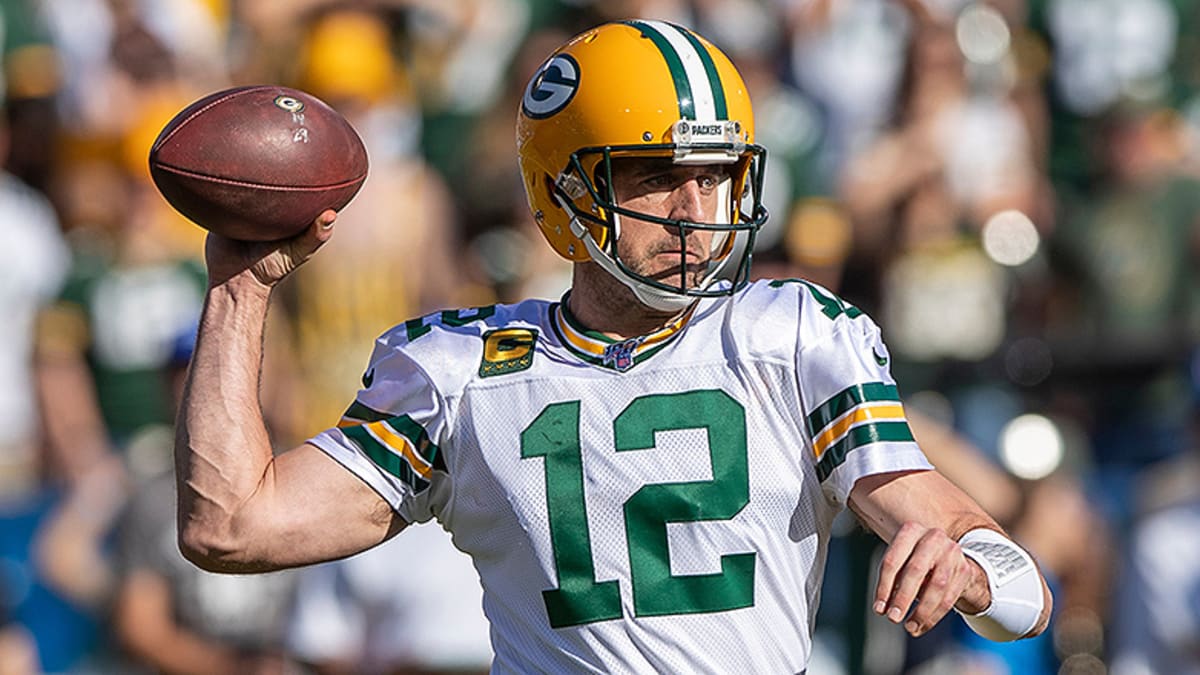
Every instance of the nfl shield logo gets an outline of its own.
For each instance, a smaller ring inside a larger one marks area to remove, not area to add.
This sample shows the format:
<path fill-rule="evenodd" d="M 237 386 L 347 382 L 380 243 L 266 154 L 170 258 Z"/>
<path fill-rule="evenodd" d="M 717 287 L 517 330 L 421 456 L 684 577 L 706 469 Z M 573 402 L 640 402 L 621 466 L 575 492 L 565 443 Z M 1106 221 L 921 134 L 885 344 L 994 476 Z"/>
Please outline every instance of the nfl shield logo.
<path fill-rule="evenodd" d="M 642 336 L 624 341 L 612 344 L 605 347 L 602 359 L 602 363 L 615 369 L 622 372 L 627 370 L 634 365 L 634 352 L 643 340 Z"/>

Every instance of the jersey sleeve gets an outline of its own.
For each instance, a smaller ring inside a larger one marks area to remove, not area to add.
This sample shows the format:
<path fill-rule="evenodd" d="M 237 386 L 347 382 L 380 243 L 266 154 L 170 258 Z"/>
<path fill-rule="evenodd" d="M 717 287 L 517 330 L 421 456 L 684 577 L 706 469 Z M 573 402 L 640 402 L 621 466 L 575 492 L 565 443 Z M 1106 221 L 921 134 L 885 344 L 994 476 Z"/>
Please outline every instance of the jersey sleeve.
<path fill-rule="evenodd" d="M 377 342 L 363 380 L 364 385 L 335 428 L 329 429 L 308 440 L 373 488 L 408 522 L 423 522 L 433 518 L 449 489 L 449 477 L 438 441 L 447 427 L 445 403 L 433 382 L 418 362 L 399 345 L 393 345 L 386 336 Z"/>
<path fill-rule="evenodd" d="M 864 476 L 894 471 L 933 469 L 917 445 L 908 424 L 896 385 L 888 367 L 890 358 L 877 326 L 869 317 L 855 309 L 837 316 L 828 330 L 801 340 L 797 356 L 797 370 L 810 456 L 827 497 L 836 504 L 845 504 L 854 483 Z M 816 321 L 827 320 L 818 314 Z"/>

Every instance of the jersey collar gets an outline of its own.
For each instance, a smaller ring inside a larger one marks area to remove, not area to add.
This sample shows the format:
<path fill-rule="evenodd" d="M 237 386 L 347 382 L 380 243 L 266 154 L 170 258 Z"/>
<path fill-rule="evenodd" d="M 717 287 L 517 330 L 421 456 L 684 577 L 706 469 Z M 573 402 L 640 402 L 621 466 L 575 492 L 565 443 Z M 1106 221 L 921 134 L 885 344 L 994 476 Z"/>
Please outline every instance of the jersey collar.
<path fill-rule="evenodd" d="M 693 315 L 698 304 L 694 303 L 668 325 L 649 334 L 624 340 L 616 340 L 585 327 L 573 316 L 567 306 L 567 295 L 560 302 L 552 304 L 549 309 L 551 326 L 561 342 L 568 350 L 585 362 L 605 368 L 622 372 L 650 358 L 681 334 Z"/>

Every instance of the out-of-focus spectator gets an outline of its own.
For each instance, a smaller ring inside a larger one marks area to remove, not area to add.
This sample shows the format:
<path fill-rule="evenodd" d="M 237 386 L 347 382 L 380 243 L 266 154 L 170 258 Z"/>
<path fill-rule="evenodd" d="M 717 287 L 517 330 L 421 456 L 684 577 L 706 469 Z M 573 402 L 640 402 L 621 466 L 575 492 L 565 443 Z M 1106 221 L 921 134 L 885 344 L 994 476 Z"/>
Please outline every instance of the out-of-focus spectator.
<path fill-rule="evenodd" d="M 156 437 L 142 437 L 134 451 L 140 456 L 131 468 L 138 476 L 135 492 L 120 521 L 116 554 L 118 579 L 112 614 L 113 631 L 129 660 L 120 669 L 142 668 L 163 674 L 245 673 L 249 675 L 283 674 L 287 670 L 282 646 L 286 607 L 296 575 L 292 571 L 250 576 L 220 575 L 204 572 L 183 558 L 178 548 L 175 512 L 175 484 L 170 457 L 173 436 L 167 433 Z M 192 326 L 175 337 L 167 369 L 172 399 L 178 400 L 195 339 Z"/>
<path fill-rule="evenodd" d="M 46 411 L 47 459 L 54 480 L 65 488 L 49 517 L 39 526 L 36 556 L 41 573 L 58 592 L 99 621 L 107 617 L 117 578 L 111 555 L 111 532 L 132 488 L 128 468 L 140 439 L 169 432 L 175 413 L 164 371 L 174 335 L 197 319 L 206 282 L 198 256 L 196 230 L 171 211 L 151 185 L 145 157 L 153 137 L 173 112 L 187 102 L 187 85 L 176 77 L 171 53 L 134 14 L 127 2 L 112 5 L 117 28 L 131 40 L 111 43 L 105 61 L 127 86 L 125 106 L 113 115 L 69 123 L 59 144 L 59 166 L 49 185 L 75 254 L 71 272 L 55 301 L 44 307 L 38 322 L 36 364 L 38 395 Z M 112 651 L 107 640 L 97 648 L 98 655 Z"/>
<path fill-rule="evenodd" d="M 138 459 L 135 449 L 146 439 L 169 434 L 175 413 L 164 371 L 171 349 L 172 334 L 196 321 L 205 284 L 204 271 L 193 261 L 180 258 L 159 238 L 155 216 L 160 202 L 149 184 L 111 167 L 118 175 L 114 178 L 115 198 L 121 203 L 115 228 L 91 242 L 111 248 L 91 248 L 78 243 L 71 274 L 56 301 L 45 308 L 39 321 L 36 367 L 40 400 L 46 413 L 49 459 L 64 490 L 48 517 L 39 525 L 36 546 L 37 566 L 49 585 L 99 623 L 103 640 L 94 647 L 91 657 L 102 663 L 115 657 L 106 621 L 118 578 L 111 551 L 111 535 L 133 486 L 127 466 Z"/>
<path fill-rule="evenodd" d="M 41 11 L 46 20 L 62 65 L 63 89 L 56 99 L 65 129 L 83 138 L 101 139 L 119 137 L 136 124 L 141 113 L 140 100 L 146 82 L 181 77 L 204 91 L 217 88 L 228 80 L 228 62 L 224 11 L 220 0 L 166 0 L 149 4 L 128 0 L 40 0 Z"/>
<path fill-rule="evenodd" d="M 1062 395 L 1076 400 L 1081 422 L 1091 437 L 1097 475 L 1096 497 L 1115 524 L 1122 528 L 1130 514 L 1132 476 L 1146 466 L 1184 451 L 1190 410 L 1187 379 L 1179 366 L 1200 332 L 1200 181 L 1183 166 L 1190 138 L 1178 115 L 1168 110 L 1122 108 L 1105 115 L 1105 134 L 1097 138 L 1096 152 L 1102 153 L 1105 180 L 1083 200 L 1066 200 L 1053 241 L 1058 273 L 1054 306 L 1047 329 Z"/>
<path fill-rule="evenodd" d="M 357 556 L 301 570 L 288 630 L 289 653 L 322 675 L 358 674 L 363 675 L 468 675 L 488 672 L 492 656 L 487 622 L 482 609 L 482 591 L 469 558 L 453 547 L 447 533 L 434 525 L 412 526 L 403 535 Z"/>
<path fill-rule="evenodd" d="M 1032 2 L 1031 23 L 1045 35 L 1053 50 L 1051 93 L 1054 132 L 1051 136 L 1050 172 L 1059 190 L 1087 192 L 1103 170 L 1091 157 L 1097 148 L 1095 120 L 1122 102 L 1151 103 L 1160 100 L 1191 76 L 1178 80 L 1172 72 L 1172 63 L 1180 37 L 1188 33 L 1181 23 L 1180 9 L 1193 4 L 1174 0 L 1099 0 L 1094 2 L 1074 0 L 1039 0 Z M 1187 73 L 1192 67 L 1185 63 L 1179 74 Z"/>
<path fill-rule="evenodd" d="M 790 31 L 790 69 L 800 89 L 817 101 L 825 120 L 825 133 L 821 142 L 822 169 L 834 176 L 841 174 L 846 163 L 874 140 L 887 126 L 899 94 L 912 22 L 902 3 L 891 0 L 781 0 L 775 4 L 784 6 L 784 21 Z"/>
<path fill-rule="evenodd" d="M 411 41 L 411 67 L 423 114 L 421 151 L 429 163 L 440 171 L 452 185 L 472 180 L 472 170 L 459 146 L 477 122 L 499 99 L 507 70 L 530 26 L 530 3 L 525 0 L 465 0 L 460 2 L 414 2 L 412 11 L 407 13 L 406 28 Z"/>
<path fill-rule="evenodd" d="M 287 309 L 286 334 L 275 336 L 291 344 L 287 364 L 276 364 L 292 399 L 291 421 L 277 431 L 296 442 L 308 437 L 340 415 L 344 401 L 350 399 L 367 360 L 373 340 L 395 323 L 462 302 L 462 280 L 454 252 L 459 244 L 455 210 L 443 180 L 417 152 L 420 122 L 410 72 L 394 56 L 398 49 L 385 12 L 360 9 L 338 9 L 312 15 L 304 25 L 295 83 L 329 103 L 349 120 L 364 139 L 370 158 L 370 175 L 358 196 L 339 216 L 339 235 L 305 271 L 281 287 L 280 297 Z"/>
<path fill-rule="evenodd" d="M 969 63 L 966 54 L 977 47 L 963 23 L 982 23 L 999 38 L 1010 33 L 1001 15 L 985 6 L 973 4 L 960 14 L 947 17 L 930 12 L 916 14 L 895 120 L 887 132 L 849 162 L 840 191 L 854 221 L 854 246 L 845 275 L 847 295 L 879 316 L 910 389 L 935 385 L 942 361 L 977 362 L 995 354 L 1008 334 L 1007 315 L 1013 280 L 1003 266 L 1025 262 L 1003 258 L 988 243 L 989 238 L 1035 242 L 1044 182 L 1022 111 L 1007 98 L 1011 84 L 1004 72 L 1013 57 L 1003 45 L 988 52 L 985 64 Z"/>
<path fill-rule="evenodd" d="M 113 609 L 114 633 L 133 661 L 161 674 L 243 673 L 249 675 L 279 675 L 286 672 L 283 651 L 284 616 L 295 573 L 289 571 L 247 576 L 214 574 L 199 569 L 180 555 L 176 539 L 174 475 L 168 470 L 151 479 L 139 488 L 122 520 L 119 549 L 120 576 Z M 169 455 L 170 438 L 156 450 Z"/>
<path fill-rule="evenodd" d="M 1133 525 L 1120 582 L 1118 598 L 1112 614 L 1113 655 L 1111 672 L 1115 675 L 1156 675 L 1160 673 L 1195 675 L 1200 672 L 1200 537 L 1195 536 L 1200 530 L 1200 454 L 1193 438 L 1191 451 L 1176 461 L 1168 463 L 1143 478 L 1138 487 L 1142 502 Z"/>
<path fill-rule="evenodd" d="M 494 289 L 497 302 L 509 302 L 529 296 L 558 300 L 570 285 L 571 265 L 546 246 L 527 205 L 519 169 L 512 159 L 512 120 L 518 109 L 524 85 L 541 64 L 546 54 L 571 36 L 558 28 L 547 28 L 535 32 L 528 37 L 515 57 L 503 95 L 490 112 L 478 121 L 462 151 L 466 161 L 472 168 L 472 180 L 455 186 L 456 205 L 463 218 L 463 234 L 471 243 L 459 260 L 468 284 L 488 284 Z"/>
<path fill-rule="evenodd" d="M 31 613 L 46 612 L 46 605 L 39 606 L 33 590 L 38 575 L 31 558 L 31 538 L 17 534 L 41 517 L 47 501 L 42 479 L 42 435 L 39 422 L 42 417 L 36 397 L 32 369 L 34 322 L 40 307 L 54 296 L 69 268 L 70 256 L 55 214 L 45 197 L 6 171 L 0 174 L 0 216 L 6 227 L 6 245 L 0 248 L 0 310 L 7 319 L 0 341 L 0 528 L 11 533 L 0 541 L 0 672 L 33 673 L 40 669 L 39 647 L 46 648 L 55 643 L 44 631 L 53 627 L 35 624 L 42 641 L 30 629 Z M 6 154 L 8 126 L 0 120 L 0 157 Z"/>
<path fill-rule="evenodd" d="M 79 223 L 74 230 L 75 258 L 70 275 L 55 301 L 45 308 L 39 322 L 37 369 L 42 398 L 49 414 L 47 422 L 53 460 L 69 481 L 76 481 L 98 460 L 134 438 L 144 428 L 173 423 L 174 412 L 162 368 L 167 364 L 172 337 L 197 318 L 206 281 L 204 272 L 196 258 L 180 256 L 163 233 L 161 202 L 151 186 L 112 163 L 95 163 L 65 175 L 66 180 L 99 183 L 63 189 L 74 198 L 100 197 L 95 190 L 108 191 L 104 198 L 115 201 L 106 215 L 116 218 L 111 223 Z M 70 215 L 101 215 L 95 204 L 66 206 Z"/>
<path fill-rule="evenodd" d="M 31 368 L 33 349 L 34 320 L 42 305 L 49 301 L 57 292 L 69 269 L 70 255 L 56 215 L 47 199 L 12 175 L 0 172 L 0 217 L 6 224 L 6 245 L 0 249 L 0 311 L 7 319 L 0 345 L 0 494 L 9 499 L 28 493 L 40 479 L 40 443 L 39 416 Z M 0 120 L 0 157 L 4 156 L 8 137 L 8 127 Z"/>

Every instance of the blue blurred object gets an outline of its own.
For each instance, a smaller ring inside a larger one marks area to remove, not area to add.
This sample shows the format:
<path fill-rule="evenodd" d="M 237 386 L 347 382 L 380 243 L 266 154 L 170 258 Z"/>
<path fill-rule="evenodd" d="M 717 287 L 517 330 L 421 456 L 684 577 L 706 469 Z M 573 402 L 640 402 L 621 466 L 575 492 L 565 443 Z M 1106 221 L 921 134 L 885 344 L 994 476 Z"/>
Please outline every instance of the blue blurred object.
<path fill-rule="evenodd" d="M 182 368 L 187 366 L 195 350 L 198 330 L 198 325 L 193 323 L 176 335 L 171 344 L 171 351 L 168 363 L 169 367 L 175 367 Z"/>
<path fill-rule="evenodd" d="M 33 636 L 43 672 L 66 672 L 92 654 L 102 643 L 102 634 L 97 620 L 70 604 L 44 585 L 40 579 L 33 559 L 32 548 L 38 529 L 62 499 L 61 491 L 46 490 L 22 500 L 0 504 L 0 601 L 4 605 L 0 612 L 10 622 L 24 626 Z"/>
<path fill-rule="evenodd" d="M 1057 616 L 1057 609 L 1052 615 L 1050 624 L 1043 633 L 1035 637 L 1009 642 L 993 642 L 977 634 L 960 618 L 954 617 L 955 638 L 962 650 L 977 654 L 987 654 L 996 661 L 1005 665 L 1008 673 L 1027 675 L 1054 675 L 1059 672 L 1060 663 L 1055 651 L 1053 634 L 1053 630 Z M 1045 572 L 1046 580 L 1051 592 L 1057 597 L 1061 590 L 1053 574 Z"/>

